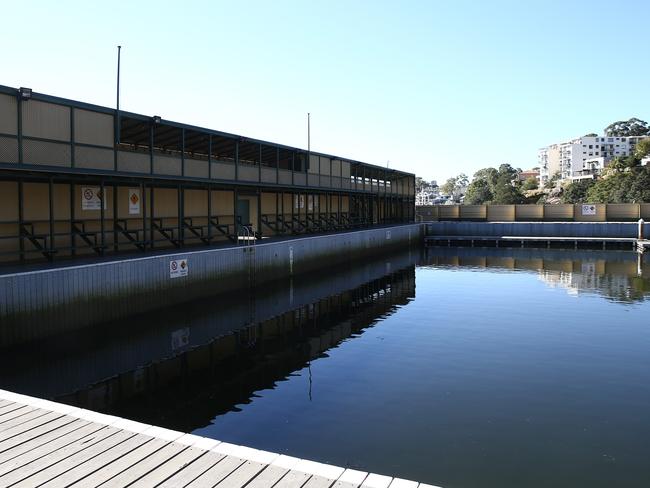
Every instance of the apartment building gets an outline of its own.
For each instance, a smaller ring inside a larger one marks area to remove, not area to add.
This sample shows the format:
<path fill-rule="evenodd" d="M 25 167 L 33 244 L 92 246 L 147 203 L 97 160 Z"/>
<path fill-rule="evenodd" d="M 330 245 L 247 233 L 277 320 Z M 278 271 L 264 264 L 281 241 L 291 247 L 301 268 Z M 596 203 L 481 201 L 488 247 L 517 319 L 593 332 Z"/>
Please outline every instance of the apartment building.
<path fill-rule="evenodd" d="M 540 180 L 542 184 L 546 183 L 554 174 L 559 173 L 561 179 L 592 178 L 603 170 L 611 160 L 617 157 L 628 156 L 634 153 L 637 142 L 648 136 L 638 136 L 618 137 L 606 136 L 586 136 L 561 143 L 553 144 L 539 150 L 538 155 L 538 160 L 540 168 Z"/>

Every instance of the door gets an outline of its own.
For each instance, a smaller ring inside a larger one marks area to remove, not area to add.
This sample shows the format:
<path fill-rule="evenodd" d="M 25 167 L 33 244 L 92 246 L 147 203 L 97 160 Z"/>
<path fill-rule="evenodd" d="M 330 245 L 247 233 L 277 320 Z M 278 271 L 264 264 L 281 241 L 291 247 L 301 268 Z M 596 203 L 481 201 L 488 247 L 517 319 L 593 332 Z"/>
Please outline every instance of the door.
<path fill-rule="evenodd" d="M 250 224 L 250 200 L 237 200 L 237 210 L 236 208 L 237 221 L 239 224 L 246 225 Z"/>

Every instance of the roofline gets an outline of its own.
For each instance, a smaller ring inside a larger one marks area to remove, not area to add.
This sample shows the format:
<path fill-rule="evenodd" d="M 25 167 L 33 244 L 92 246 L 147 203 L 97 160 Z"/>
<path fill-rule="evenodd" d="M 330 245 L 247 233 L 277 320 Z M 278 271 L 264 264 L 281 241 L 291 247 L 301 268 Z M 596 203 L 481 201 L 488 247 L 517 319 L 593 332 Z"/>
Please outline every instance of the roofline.
<path fill-rule="evenodd" d="M 165 119 L 161 119 L 161 123 L 170 126 L 202 132 L 209 134 L 274 146 L 279 148 L 298 151 L 312 155 L 321 156 L 344 161 L 354 164 L 360 165 L 383 171 L 389 173 L 415 177 L 415 173 L 407 172 L 378 165 L 326 153 L 319 152 L 268 141 L 202 127 L 182 123 Z M 54 103 L 107 114 L 114 116 L 117 110 L 112 108 L 32 91 L 32 99 L 45 102 Z M 127 111 L 120 109 L 120 115 L 147 121 L 151 120 L 151 116 Z M 0 93 L 12 95 L 17 95 L 19 89 L 0 84 Z"/>

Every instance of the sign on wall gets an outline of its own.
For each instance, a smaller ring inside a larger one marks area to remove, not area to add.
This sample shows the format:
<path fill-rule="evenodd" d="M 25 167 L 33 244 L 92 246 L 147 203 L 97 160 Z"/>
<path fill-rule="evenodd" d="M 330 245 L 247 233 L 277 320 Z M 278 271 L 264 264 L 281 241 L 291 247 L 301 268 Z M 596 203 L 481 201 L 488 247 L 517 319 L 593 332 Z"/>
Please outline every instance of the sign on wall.
<path fill-rule="evenodd" d="M 129 215 L 136 215 L 140 214 L 140 203 L 141 199 L 140 194 L 140 189 L 128 189 L 129 198 Z"/>
<path fill-rule="evenodd" d="M 169 268 L 170 278 L 175 278 L 188 276 L 189 267 L 188 266 L 188 262 L 187 258 L 183 258 L 185 259 L 171 260 L 169 264 Z"/>
<path fill-rule="evenodd" d="M 294 198 L 294 208 L 297 209 L 304 209 L 305 207 L 305 196 L 303 195 L 295 195 Z"/>
<path fill-rule="evenodd" d="M 588 205 L 582 205 L 582 214 L 583 216 L 592 215 L 596 215 L 596 206 L 587 204 Z"/>
<path fill-rule="evenodd" d="M 104 201 L 104 209 L 108 209 L 107 208 L 106 202 L 101 193 L 101 188 L 97 187 L 81 187 L 81 194 L 82 210 L 101 210 L 101 203 L 103 199 Z"/>

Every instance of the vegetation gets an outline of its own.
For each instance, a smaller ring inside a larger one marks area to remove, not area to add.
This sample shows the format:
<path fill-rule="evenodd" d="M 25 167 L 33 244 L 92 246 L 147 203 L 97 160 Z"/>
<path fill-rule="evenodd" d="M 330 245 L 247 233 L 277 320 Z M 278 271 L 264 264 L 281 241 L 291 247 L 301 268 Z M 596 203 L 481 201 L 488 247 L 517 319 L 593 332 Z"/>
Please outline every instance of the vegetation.
<path fill-rule="evenodd" d="M 522 190 L 527 191 L 534 190 L 538 189 L 539 184 L 538 183 L 538 179 L 535 177 L 529 177 L 529 178 L 525 180 L 522 186 Z"/>
<path fill-rule="evenodd" d="M 590 188 L 595 184 L 595 180 L 591 179 L 589 180 L 578 180 L 571 183 L 564 189 L 561 198 L 562 203 L 568 203 L 572 204 L 579 203 L 589 203 L 587 199 L 587 194 Z"/>
<path fill-rule="evenodd" d="M 632 118 L 626 121 L 618 121 L 611 124 L 605 128 L 605 135 L 612 137 L 618 137 L 637 136 L 650 135 L 650 127 L 647 122 L 644 121 L 637 118 Z"/>
<path fill-rule="evenodd" d="M 467 187 L 469 180 L 465 174 L 461 173 L 459 176 L 450 178 L 439 188 L 443 194 L 450 195 L 455 201 L 459 198 L 463 189 Z"/>
<path fill-rule="evenodd" d="M 486 203 L 499 204 L 508 204 L 523 203 L 525 198 L 522 192 L 522 186 L 518 178 L 518 176 L 521 171 L 508 164 L 501 164 L 498 169 L 490 167 L 482 169 L 476 172 L 471 183 L 468 188 L 465 197 L 465 204 L 482 204 Z"/>

